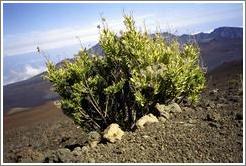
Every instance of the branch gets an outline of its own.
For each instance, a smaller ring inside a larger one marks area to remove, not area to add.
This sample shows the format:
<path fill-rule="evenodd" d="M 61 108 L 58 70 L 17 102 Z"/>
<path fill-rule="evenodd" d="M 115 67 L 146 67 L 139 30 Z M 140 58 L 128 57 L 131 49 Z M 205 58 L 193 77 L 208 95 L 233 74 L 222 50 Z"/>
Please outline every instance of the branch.
<path fill-rule="evenodd" d="M 84 112 L 80 109 L 79 108 L 79 112 L 85 117 L 86 117 L 86 114 L 88 116 L 88 120 L 89 119 L 100 129 L 101 129 L 100 125 L 92 119 L 89 115 Z"/>
<path fill-rule="evenodd" d="M 104 115 L 103 115 L 101 110 L 94 98 L 92 94 L 90 88 L 89 90 L 88 85 L 85 79 L 84 80 L 85 84 L 87 89 L 89 93 L 90 101 L 93 106 L 100 116 L 101 116 L 105 123 L 106 123 L 106 119 L 105 119 Z"/>
<path fill-rule="evenodd" d="M 106 118 L 108 110 L 108 108 L 109 96 L 107 94 L 106 101 L 106 106 L 104 116 Z"/>

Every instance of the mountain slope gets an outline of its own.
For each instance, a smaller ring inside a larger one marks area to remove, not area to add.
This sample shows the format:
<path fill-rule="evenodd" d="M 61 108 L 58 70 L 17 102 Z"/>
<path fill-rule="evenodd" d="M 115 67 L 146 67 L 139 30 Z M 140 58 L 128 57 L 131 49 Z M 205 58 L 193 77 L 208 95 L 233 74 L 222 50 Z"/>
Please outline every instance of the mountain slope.
<path fill-rule="evenodd" d="M 209 71 L 214 69 L 227 62 L 236 61 L 242 61 L 243 57 L 243 28 L 225 27 L 221 27 L 216 29 L 210 33 L 201 33 L 193 35 L 186 35 L 176 36 L 171 34 L 165 33 L 161 34 L 165 37 L 169 39 L 176 37 L 180 43 L 192 42 L 196 42 L 199 44 L 201 51 L 201 56 L 203 61 L 207 66 Z M 46 102 L 46 101 L 55 100 L 58 98 L 57 94 L 51 91 L 51 86 L 49 82 L 42 79 L 43 73 L 39 75 L 24 81 L 4 86 L 3 91 L 3 108 L 5 113 L 13 108 L 22 108 L 35 106 L 40 105 Z M 102 54 L 102 50 L 99 44 L 98 44 L 89 49 L 90 53 Z"/>
<path fill-rule="evenodd" d="M 43 104 L 47 101 L 54 100 L 58 98 L 58 95 L 51 90 L 51 85 L 48 81 L 43 79 L 42 77 L 43 73 L 38 75 L 27 80 L 7 85 L 3 87 L 3 95 L 4 93 L 3 100 L 3 109 L 4 113 L 11 110 L 13 108 L 19 108 L 24 109 L 27 107 L 31 107 Z"/>

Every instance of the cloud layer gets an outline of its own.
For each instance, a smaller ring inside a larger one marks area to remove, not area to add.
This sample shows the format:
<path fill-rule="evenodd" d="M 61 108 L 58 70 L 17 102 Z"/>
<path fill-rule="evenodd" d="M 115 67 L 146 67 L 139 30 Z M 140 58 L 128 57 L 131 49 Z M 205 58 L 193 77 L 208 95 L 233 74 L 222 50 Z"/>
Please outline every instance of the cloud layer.
<path fill-rule="evenodd" d="M 4 55 L 7 56 L 15 55 L 19 54 L 23 54 L 37 51 L 36 48 L 38 46 L 46 50 L 64 47 L 65 46 L 80 44 L 79 38 L 83 45 L 93 42 L 97 42 L 99 38 L 99 31 L 97 28 L 98 23 L 95 22 L 89 26 L 85 27 L 66 27 L 44 31 L 35 31 L 21 34 L 9 35 L 4 36 Z M 109 27 L 114 30 L 118 30 L 123 27 L 122 20 L 110 20 Z M 142 16 L 136 17 L 137 22 L 143 22 L 143 20 L 154 16 L 152 15 L 146 15 Z"/>
<path fill-rule="evenodd" d="M 99 31 L 97 28 L 98 22 L 90 22 L 86 27 L 74 26 L 60 27 L 62 28 L 48 30 L 44 31 L 32 31 L 28 33 L 16 34 L 10 34 L 4 35 L 4 56 L 9 56 L 18 54 L 22 54 L 30 52 L 35 52 L 37 46 L 46 50 L 64 47 L 65 46 L 76 45 L 76 44 L 80 45 L 79 37 L 83 45 L 90 42 L 97 42 L 99 37 Z M 238 8 L 225 9 L 211 10 L 204 10 L 198 13 L 197 10 L 192 11 L 188 11 L 184 8 L 183 13 L 176 10 L 163 11 L 160 13 L 156 13 L 154 10 L 152 14 L 147 13 L 143 15 L 135 17 L 136 23 L 138 27 L 142 27 L 144 20 L 149 31 L 156 31 L 156 25 L 160 27 L 161 30 L 170 32 L 189 27 L 190 30 L 189 33 L 193 33 L 198 30 L 194 29 L 192 30 L 192 26 L 221 21 L 222 20 L 228 20 L 237 17 Z M 122 18 L 117 20 L 108 20 L 110 28 L 117 31 L 123 27 Z"/>
<path fill-rule="evenodd" d="M 38 74 L 42 73 L 44 70 L 44 68 L 43 67 L 37 68 L 33 67 L 30 65 L 25 65 L 23 70 L 19 71 L 11 70 L 9 74 L 4 76 L 4 85 L 9 84 L 20 81 L 25 80 Z"/>

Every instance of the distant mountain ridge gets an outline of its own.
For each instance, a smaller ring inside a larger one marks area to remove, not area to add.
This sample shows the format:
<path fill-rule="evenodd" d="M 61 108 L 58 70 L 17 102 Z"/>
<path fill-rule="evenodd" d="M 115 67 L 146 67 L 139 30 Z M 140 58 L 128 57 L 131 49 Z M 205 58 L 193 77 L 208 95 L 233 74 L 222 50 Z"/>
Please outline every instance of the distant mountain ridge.
<path fill-rule="evenodd" d="M 201 57 L 208 68 L 208 71 L 211 71 L 226 63 L 236 61 L 242 62 L 243 58 L 243 28 L 229 27 L 221 27 L 216 29 L 210 33 L 200 33 L 193 35 L 186 35 L 176 36 L 172 34 L 166 33 L 162 33 L 163 36 L 168 39 L 177 38 L 180 43 L 193 42 L 197 42 L 200 48 L 201 52 Z M 36 106 L 42 104 L 47 101 L 56 100 L 59 96 L 51 90 L 51 85 L 48 81 L 41 78 L 44 73 L 42 73 L 27 80 L 11 84 L 4 86 L 3 91 L 3 108 L 4 112 L 17 107 L 29 107 Z M 102 49 L 98 43 L 88 50 L 93 53 L 102 54 Z M 56 65 L 62 64 L 61 62 Z"/>
<path fill-rule="evenodd" d="M 204 43 L 208 42 L 212 40 L 216 40 L 231 39 L 242 39 L 243 37 L 243 28 L 237 27 L 220 27 L 215 29 L 210 33 L 204 33 L 202 32 L 197 34 L 191 35 L 183 34 L 185 35 L 178 36 L 178 38 L 181 43 L 185 43 L 190 41 L 200 43 Z"/>
<path fill-rule="evenodd" d="M 239 38 L 239 39 L 243 38 L 243 28 L 237 27 L 221 27 L 216 29 L 211 33 L 212 34 L 210 35 L 216 39 L 222 39 L 226 38 L 233 39 Z"/>
<path fill-rule="evenodd" d="M 243 28 L 237 27 L 220 27 L 215 29 L 210 33 L 205 33 L 203 32 L 192 35 L 186 34 L 180 35 L 176 35 L 166 32 L 165 32 L 161 34 L 163 38 L 169 41 L 170 40 L 176 39 L 182 44 L 189 42 L 194 42 L 200 44 L 209 42 L 213 40 L 217 40 L 232 39 L 242 39 L 243 37 Z M 90 48 L 89 51 L 90 52 L 95 54 L 99 54 L 99 55 L 103 54 L 103 51 L 98 42 L 97 44 Z M 153 36 L 153 35 L 154 34 L 150 35 Z"/>

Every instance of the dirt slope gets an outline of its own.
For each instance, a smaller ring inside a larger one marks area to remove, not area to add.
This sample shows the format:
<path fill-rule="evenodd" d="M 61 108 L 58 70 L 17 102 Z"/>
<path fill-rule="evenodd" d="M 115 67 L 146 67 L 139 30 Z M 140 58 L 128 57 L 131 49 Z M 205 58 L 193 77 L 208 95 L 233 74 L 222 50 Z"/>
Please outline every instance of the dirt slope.
<path fill-rule="evenodd" d="M 122 162 L 154 163 L 157 162 L 163 163 L 182 162 L 187 162 L 191 163 L 198 162 L 232 162 L 234 163 L 243 162 L 243 95 L 241 85 L 242 67 L 242 63 L 234 62 L 236 63 L 225 64 L 220 68 L 216 70 L 208 76 L 208 86 L 203 95 L 200 102 L 197 106 L 193 107 L 184 104 L 180 107 L 184 110 L 181 114 L 176 114 L 169 120 L 164 123 L 160 123 L 149 125 L 143 130 L 138 130 L 134 132 L 126 132 L 122 140 L 114 144 L 108 143 L 102 143 L 93 149 L 84 149 L 83 147 L 86 141 L 86 134 L 82 129 L 77 126 L 50 102 L 26 112 L 21 112 L 4 117 L 4 162 L 111 162 L 115 163 Z M 81 149 L 79 155 L 74 153 L 75 148 Z"/>

